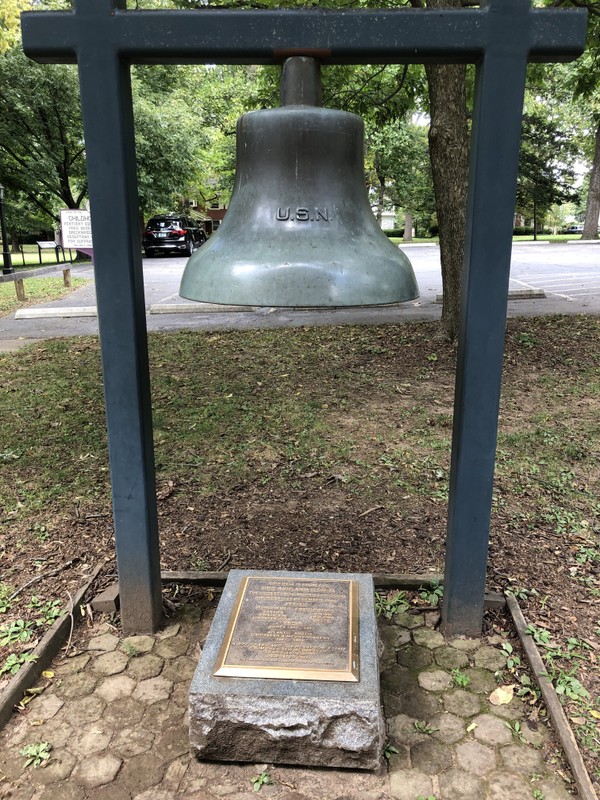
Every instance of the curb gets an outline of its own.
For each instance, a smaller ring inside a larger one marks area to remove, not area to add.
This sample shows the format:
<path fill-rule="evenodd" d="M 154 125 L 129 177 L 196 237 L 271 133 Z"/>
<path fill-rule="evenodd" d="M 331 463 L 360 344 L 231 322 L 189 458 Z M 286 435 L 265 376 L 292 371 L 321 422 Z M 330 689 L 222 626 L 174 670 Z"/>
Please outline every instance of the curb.
<path fill-rule="evenodd" d="M 518 603 L 514 597 L 510 595 L 506 597 L 506 602 L 526 656 L 539 687 L 550 718 L 560 741 L 562 748 L 573 774 L 576 786 L 583 800 L 598 800 L 573 733 L 554 687 L 547 674 L 545 666 L 539 653 L 538 649 L 531 636 L 526 633 L 526 622 Z"/>
<path fill-rule="evenodd" d="M 24 694 L 39 678 L 41 674 L 60 650 L 70 634 L 77 618 L 75 611 L 81 604 L 87 591 L 100 572 L 107 560 L 103 561 L 97 564 L 86 583 L 73 596 L 71 604 L 71 611 L 64 614 L 50 627 L 32 653 L 36 660 L 23 666 L 9 683 L 7 687 L 0 695 L 0 729 L 4 726 L 12 715 L 14 706 L 19 702 Z"/>

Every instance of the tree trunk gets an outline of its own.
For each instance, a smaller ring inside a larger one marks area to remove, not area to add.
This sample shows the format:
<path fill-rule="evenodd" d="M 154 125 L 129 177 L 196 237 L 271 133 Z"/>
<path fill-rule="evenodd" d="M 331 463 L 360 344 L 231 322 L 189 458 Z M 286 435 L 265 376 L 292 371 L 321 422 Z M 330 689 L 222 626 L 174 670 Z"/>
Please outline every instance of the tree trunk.
<path fill-rule="evenodd" d="M 443 300 L 441 326 L 443 335 L 453 341 L 457 338 L 459 324 L 466 216 L 468 177 L 468 137 L 466 95 L 466 67 L 462 65 L 426 65 L 430 104 L 429 146 L 439 234 L 443 289 Z M 427 6 L 431 8 L 461 8 L 461 0 L 427 0 Z"/>
<path fill-rule="evenodd" d="M 594 159 L 590 175 L 590 181 L 586 209 L 582 239 L 598 239 L 598 225 L 600 217 L 600 123 L 596 131 Z"/>
<path fill-rule="evenodd" d="M 405 214 L 403 242 L 411 242 L 413 238 L 412 236 L 413 220 L 412 215 L 408 210 Z"/>

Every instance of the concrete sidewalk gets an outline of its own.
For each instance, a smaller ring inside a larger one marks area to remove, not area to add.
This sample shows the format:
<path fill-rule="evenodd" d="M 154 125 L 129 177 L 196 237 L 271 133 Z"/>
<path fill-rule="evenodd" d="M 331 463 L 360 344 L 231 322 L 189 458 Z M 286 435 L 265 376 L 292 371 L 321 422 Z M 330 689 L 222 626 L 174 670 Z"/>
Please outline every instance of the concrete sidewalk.
<path fill-rule="evenodd" d="M 388 758 L 377 773 L 276 766 L 265 764 L 201 763 L 188 752 L 187 691 L 217 603 L 206 598 L 180 609 L 157 635 L 121 638 L 117 628 L 105 620 L 77 632 L 68 656 L 56 662 L 51 675 L 40 682 L 41 692 L 0 732 L 0 797 L 15 800 L 219 800 L 247 800 L 261 796 L 283 800 L 530 800 L 569 800 L 572 796 L 554 736 L 533 708 L 515 696 L 508 704 L 494 705 L 489 698 L 500 683 L 510 683 L 500 634 L 484 640 L 456 640 L 447 644 L 434 627 L 439 617 L 438 612 L 401 614 L 392 621 L 380 620 L 381 650 L 381 691 L 388 732 Z M 24 767 L 23 746 L 47 741 L 52 748 L 46 767 Z M 265 770 L 275 783 L 263 786 L 259 795 L 252 790 L 251 779 Z"/>

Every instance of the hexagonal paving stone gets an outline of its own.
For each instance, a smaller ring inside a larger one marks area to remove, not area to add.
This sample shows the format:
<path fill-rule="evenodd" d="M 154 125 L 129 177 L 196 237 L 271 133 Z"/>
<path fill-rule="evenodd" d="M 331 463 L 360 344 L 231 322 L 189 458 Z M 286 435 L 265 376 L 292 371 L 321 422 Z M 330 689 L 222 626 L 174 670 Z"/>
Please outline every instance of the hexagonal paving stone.
<path fill-rule="evenodd" d="M 125 759 L 147 752 L 152 746 L 155 739 L 155 733 L 139 725 L 137 726 L 124 729 L 119 731 L 115 736 L 111 745 L 111 751 Z"/>
<path fill-rule="evenodd" d="M 393 624 L 388 624 L 384 622 L 380 622 L 378 628 L 379 636 L 386 647 L 392 650 L 396 649 L 406 644 L 410 641 L 411 637 L 410 631 L 406 629 Z"/>
<path fill-rule="evenodd" d="M 152 704 L 169 698 L 173 689 L 173 683 L 161 677 L 157 677 L 141 681 L 136 687 L 132 695 L 133 699 L 148 704 Z"/>
<path fill-rule="evenodd" d="M 53 688 L 55 693 L 64 700 L 69 700 L 81 698 L 92 693 L 96 687 L 97 679 L 88 672 L 81 672 L 64 677 L 59 685 L 58 682 Z"/>
<path fill-rule="evenodd" d="M 182 724 L 167 729 L 162 735 L 153 748 L 153 755 L 163 761 L 168 762 L 190 751 L 189 730 Z"/>
<path fill-rule="evenodd" d="M 481 800 L 484 796 L 484 783 L 482 779 L 474 774 L 455 768 L 443 773 L 439 776 L 439 781 L 441 796 L 442 800 Z"/>
<path fill-rule="evenodd" d="M 69 714 L 69 722 L 75 728 L 82 726 L 95 721 L 101 717 L 106 708 L 106 703 L 101 698 L 94 694 L 75 701 L 70 701 L 68 706 Z"/>
<path fill-rule="evenodd" d="M 423 626 L 425 622 L 423 614 L 411 614 L 407 612 L 402 612 L 395 615 L 394 621 L 397 625 L 402 626 L 411 630 Z"/>
<path fill-rule="evenodd" d="M 32 718 L 36 720 L 49 720 L 53 718 L 64 705 L 64 701 L 55 694 L 48 693 L 34 698 L 29 707 L 29 711 Z"/>
<path fill-rule="evenodd" d="M 110 704 L 107 706 L 103 719 L 116 730 L 134 725 L 141 721 L 146 709 L 145 705 L 132 699 L 127 697 Z"/>
<path fill-rule="evenodd" d="M 82 788 L 69 781 L 59 783 L 50 785 L 46 788 L 41 796 L 40 800 L 84 800 L 85 794 Z"/>
<path fill-rule="evenodd" d="M 457 763 L 462 769 L 477 775 L 483 776 L 490 772 L 496 768 L 497 760 L 495 751 L 491 748 L 476 741 L 472 740 L 458 744 L 456 751 Z"/>
<path fill-rule="evenodd" d="M 452 766 L 452 753 L 451 748 L 429 737 L 425 741 L 419 742 L 411 746 L 411 760 L 413 768 L 432 775 L 440 773 Z"/>
<path fill-rule="evenodd" d="M 519 698 L 514 698 L 510 703 L 496 706 L 490 703 L 485 708 L 486 713 L 489 713 L 499 717 L 505 720 L 513 721 L 518 719 L 522 719 L 525 713 L 522 700 Z"/>
<path fill-rule="evenodd" d="M 181 656 L 167 662 L 161 674 L 163 677 L 176 683 L 184 681 L 190 681 L 194 674 L 198 663 L 188 656 Z"/>
<path fill-rule="evenodd" d="M 85 729 L 78 731 L 69 744 L 69 748 L 77 755 L 83 758 L 103 751 L 110 743 L 113 733 L 112 729 L 101 721 L 89 724 Z"/>
<path fill-rule="evenodd" d="M 113 634 L 109 633 L 106 633 L 90 639 L 87 645 L 87 650 L 92 651 L 101 651 L 106 652 L 113 651 L 116 649 L 119 642 L 119 638 Z"/>
<path fill-rule="evenodd" d="M 398 770 L 410 769 L 411 765 L 410 760 L 410 750 L 408 746 L 403 745 L 392 739 L 392 743 L 398 751 L 397 753 L 390 753 L 387 759 L 388 767 L 388 771 L 391 773 Z"/>
<path fill-rule="evenodd" d="M 63 659 L 55 668 L 55 674 L 61 677 L 68 674 L 73 674 L 86 668 L 91 658 L 91 656 L 87 653 L 83 653 L 72 657 Z"/>
<path fill-rule="evenodd" d="M 165 659 L 169 659 L 186 654 L 189 646 L 189 643 L 182 637 L 174 637 L 169 639 L 164 640 L 157 643 L 154 649 L 154 653 Z"/>
<path fill-rule="evenodd" d="M 478 668 L 467 668 L 463 670 L 464 674 L 469 680 L 468 688 L 472 692 L 478 694 L 485 694 L 489 695 L 497 686 L 497 684 L 492 673 L 486 670 Z"/>
<path fill-rule="evenodd" d="M 447 672 L 440 670 L 433 670 L 429 671 L 423 671 L 418 674 L 418 682 L 422 689 L 433 692 L 441 692 L 450 689 L 453 684 L 452 676 Z"/>
<path fill-rule="evenodd" d="M 131 657 L 150 652 L 155 647 L 155 641 L 153 637 L 146 635 L 135 635 L 124 638 L 118 648 Z"/>
<path fill-rule="evenodd" d="M 135 681 L 126 675 L 120 674 L 118 675 L 110 676 L 100 683 L 96 690 L 96 694 L 101 696 L 108 704 L 118 700 L 131 696 L 136 687 Z"/>
<path fill-rule="evenodd" d="M 41 741 L 47 741 L 51 743 L 54 748 L 60 748 L 65 747 L 73 735 L 73 729 L 68 723 L 61 719 L 51 719 L 40 726 L 35 728 L 36 732 L 36 737 Z"/>
<path fill-rule="evenodd" d="M 403 714 L 400 714 L 388 719 L 388 729 L 390 737 L 394 742 L 404 745 L 411 745 L 426 740 L 427 734 L 420 732 L 414 727 L 418 720 Z"/>
<path fill-rule="evenodd" d="M 441 696 L 431 693 L 426 692 L 419 688 L 400 697 L 400 704 L 401 712 L 417 719 L 428 719 L 443 711 Z"/>
<path fill-rule="evenodd" d="M 465 652 L 471 652 L 475 650 L 479 647 L 481 643 L 479 639 L 461 638 L 450 640 L 449 645 L 454 648 Z"/>
<path fill-rule="evenodd" d="M 521 736 L 525 741 L 526 743 L 539 748 L 548 737 L 548 732 L 542 723 L 535 723 L 527 719 L 521 726 Z"/>
<path fill-rule="evenodd" d="M 498 718 L 488 714 L 484 714 L 477 717 L 473 720 L 477 727 L 473 731 L 475 738 L 482 742 L 493 746 L 496 745 L 508 744 L 512 742 L 512 733 L 506 722 Z"/>
<path fill-rule="evenodd" d="M 567 791 L 563 782 L 556 778 L 545 778 L 532 785 L 540 790 L 545 800 L 573 800 L 573 795 Z"/>
<path fill-rule="evenodd" d="M 96 755 L 79 763 L 73 773 L 72 778 L 75 782 L 87 788 L 93 788 L 105 785 L 114 781 L 122 765 L 122 760 L 110 754 Z"/>
<path fill-rule="evenodd" d="M 35 769 L 28 774 L 33 783 L 48 784 L 66 780 L 71 774 L 76 764 L 77 760 L 74 755 L 64 748 L 51 750 L 51 758 L 43 769 Z"/>
<path fill-rule="evenodd" d="M 415 630 L 412 635 L 416 645 L 426 647 L 430 649 L 435 649 L 444 645 L 445 641 L 443 635 L 439 632 L 427 627 L 423 627 Z"/>
<path fill-rule="evenodd" d="M 501 758 L 506 768 L 512 772 L 527 775 L 540 774 L 545 771 L 544 764 L 541 754 L 537 751 L 531 748 L 521 745 L 512 744 L 502 748 L 500 751 Z"/>
<path fill-rule="evenodd" d="M 136 794 L 160 783 L 163 777 L 165 769 L 165 764 L 160 762 L 153 753 L 147 753 L 129 758 L 125 763 L 119 776 L 119 784 L 131 791 L 135 790 Z"/>
<path fill-rule="evenodd" d="M 489 670 L 493 672 L 502 669 L 506 666 L 506 657 L 504 653 L 497 648 L 488 646 L 482 646 L 475 652 L 474 657 L 475 666 L 481 668 Z"/>
<path fill-rule="evenodd" d="M 380 679 L 382 690 L 395 694 L 402 695 L 417 688 L 418 684 L 416 675 L 410 670 L 405 667 L 396 665 L 388 668 L 381 673 Z"/>
<path fill-rule="evenodd" d="M 462 689 L 457 689 L 449 693 L 444 694 L 442 699 L 446 711 L 453 713 L 459 716 L 467 718 L 479 713 L 481 710 L 481 703 L 478 697 L 470 692 Z"/>
<path fill-rule="evenodd" d="M 127 670 L 127 674 L 137 681 L 141 681 L 158 676 L 162 672 L 165 663 L 163 659 L 153 654 L 146 654 L 136 658 L 130 659 Z"/>
<path fill-rule="evenodd" d="M 464 720 L 459 717 L 449 713 L 443 713 L 430 719 L 429 723 L 432 728 L 438 729 L 432 734 L 433 738 L 446 744 L 453 744 L 463 739 L 466 734 L 466 724 Z"/>
<path fill-rule="evenodd" d="M 427 774 L 414 770 L 400 770 L 391 774 L 389 780 L 390 791 L 394 800 L 415 800 L 418 796 L 429 797 L 432 793 L 433 789 L 431 777 Z"/>
<path fill-rule="evenodd" d="M 92 665 L 92 671 L 103 676 L 109 676 L 121 673 L 126 667 L 129 659 L 125 653 L 115 650 L 115 651 L 103 653 L 96 657 Z"/>
<path fill-rule="evenodd" d="M 181 629 L 181 623 L 174 623 L 169 626 L 163 629 L 156 634 L 156 639 L 161 640 L 165 639 L 170 638 L 178 634 Z"/>
<path fill-rule="evenodd" d="M 431 665 L 433 661 L 432 651 L 425 647 L 420 647 L 416 645 L 410 644 L 403 647 L 398 651 L 397 658 L 397 663 L 411 670 L 418 670 L 423 669 Z"/>
<path fill-rule="evenodd" d="M 437 665 L 443 669 L 450 671 L 454 669 L 459 669 L 465 667 L 469 664 L 469 658 L 467 654 L 450 646 L 445 646 L 434 650 L 434 658 Z"/>
<path fill-rule="evenodd" d="M 525 777 L 503 772 L 497 772 L 488 776 L 487 783 L 488 787 L 487 800 L 531 800 L 532 796 L 532 787 L 529 779 Z"/>

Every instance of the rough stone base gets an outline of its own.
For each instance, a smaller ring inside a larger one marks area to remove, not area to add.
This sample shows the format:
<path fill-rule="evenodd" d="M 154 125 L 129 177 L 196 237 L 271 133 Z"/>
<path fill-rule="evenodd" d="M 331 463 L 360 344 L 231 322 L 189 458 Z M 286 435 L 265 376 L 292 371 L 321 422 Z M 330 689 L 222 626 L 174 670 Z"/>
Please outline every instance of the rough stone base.
<path fill-rule="evenodd" d="M 377 769 L 380 764 L 384 740 L 384 725 L 380 704 L 376 622 L 373 584 L 371 576 L 350 574 L 268 572 L 234 570 L 230 574 L 190 689 L 190 740 L 192 748 L 200 758 L 212 760 L 242 761 L 365 769 Z M 359 588 L 360 679 L 358 683 L 221 677 L 213 677 L 214 666 L 240 583 L 248 575 L 269 575 L 275 577 L 345 578 L 358 581 Z"/>

